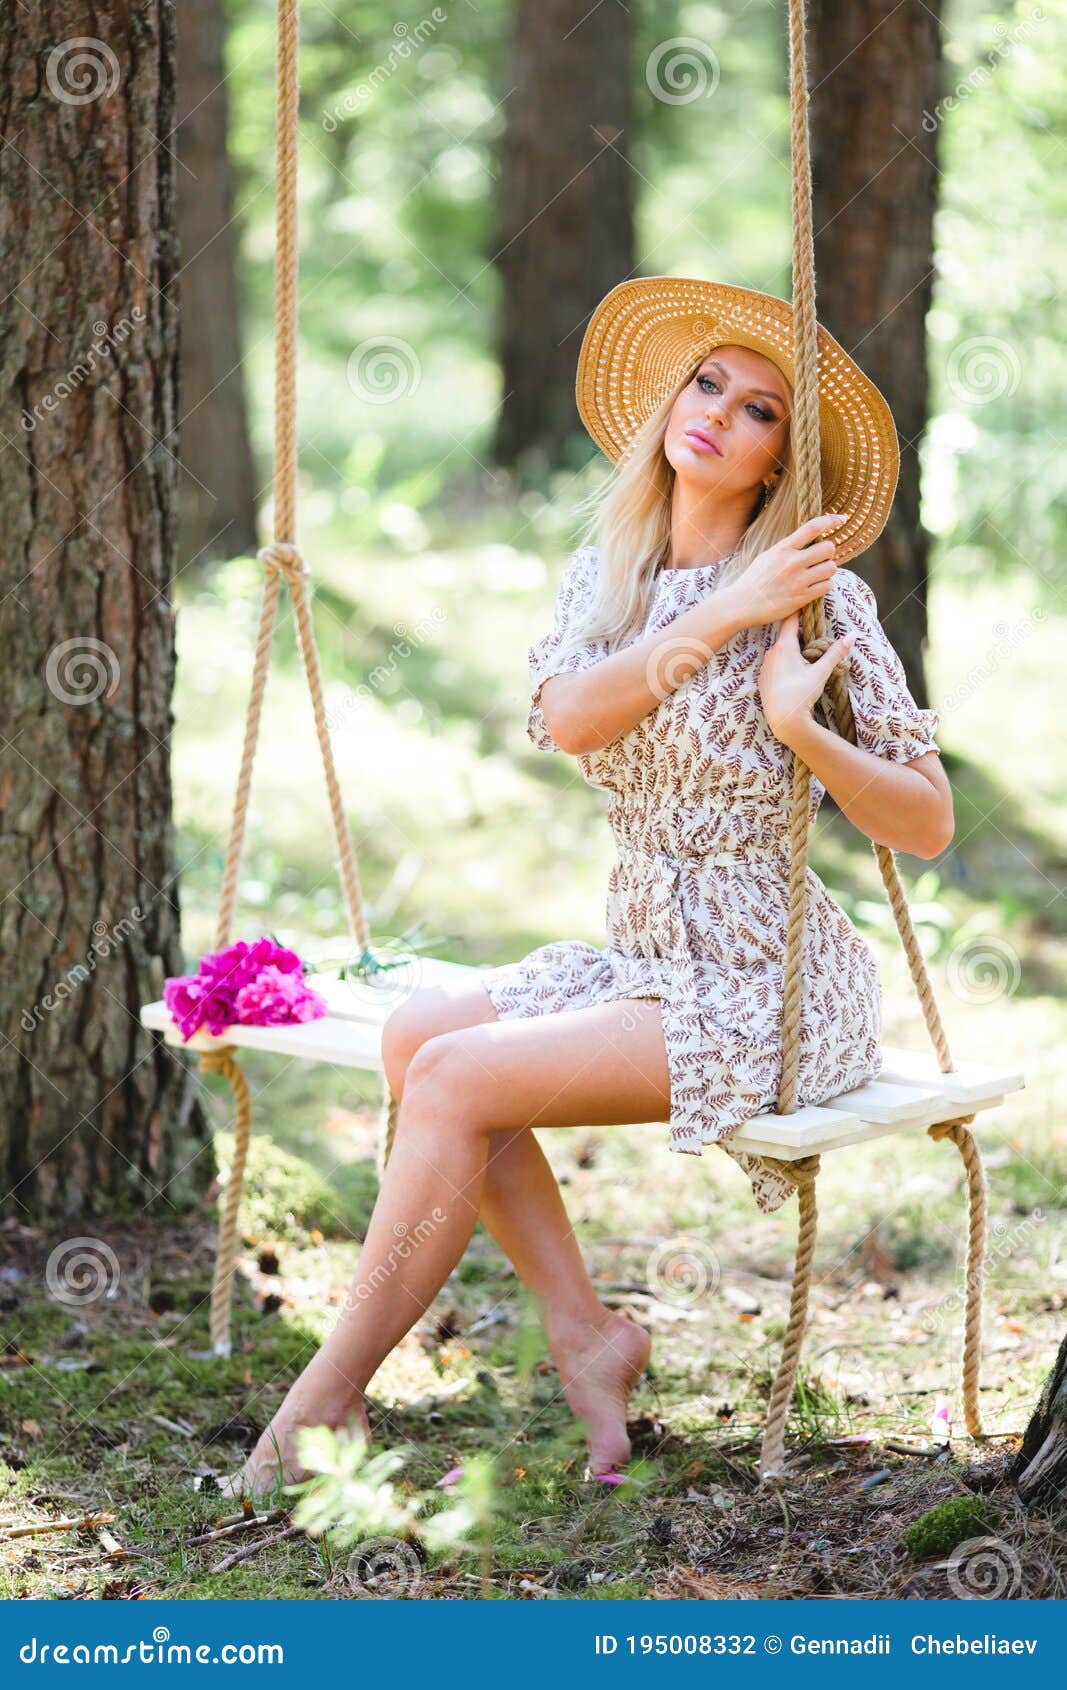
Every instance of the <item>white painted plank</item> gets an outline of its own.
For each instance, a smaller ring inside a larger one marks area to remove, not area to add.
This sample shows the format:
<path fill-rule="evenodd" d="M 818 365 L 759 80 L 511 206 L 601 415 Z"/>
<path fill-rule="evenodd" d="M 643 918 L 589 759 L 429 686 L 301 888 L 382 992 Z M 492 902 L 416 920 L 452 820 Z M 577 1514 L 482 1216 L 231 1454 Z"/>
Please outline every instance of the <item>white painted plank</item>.
<path fill-rule="evenodd" d="M 764 1129 L 765 1123 L 793 1119 L 772 1113 L 756 1117 L 731 1135 L 730 1142 L 735 1148 L 789 1160 L 816 1153 L 820 1154 L 912 1130 L 920 1124 L 924 1127 L 952 1118 L 961 1112 L 957 1103 L 948 1099 L 943 1099 L 929 1111 L 929 1119 L 922 1123 L 904 1121 L 893 1124 L 860 1121 L 856 1116 L 839 1115 L 827 1105 L 819 1106 L 829 1120 L 824 1130 L 810 1129 L 798 1135 L 794 1143 L 776 1130 L 773 1138 Z M 973 1106 L 976 1111 L 991 1109 L 1004 1098 L 993 1098 Z M 980 1116 L 973 1126 L 979 1126 Z M 796 1116 L 805 1113 L 798 1109 Z M 845 1123 L 838 1128 L 837 1121 Z"/>
<path fill-rule="evenodd" d="M 930 1112 L 942 1097 L 942 1093 L 932 1087 L 904 1086 L 888 1084 L 879 1077 L 825 1101 L 821 1107 L 831 1110 L 842 1109 L 866 1121 L 889 1126 L 903 1124 L 923 1125 L 932 1117 Z"/>
<path fill-rule="evenodd" d="M 217 1049 L 227 1044 L 311 1062 L 322 1062 L 374 1072 L 382 1072 L 380 1029 L 367 1024 L 328 1016 L 302 1024 L 267 1027 L 232 1025 L 223 1036 L 215 1037 L 201 1030 L 186 1042 L 174 1024 L 165 1003 L 159 1002 L 143 1007 L 139 1018 L 144 1026 L 163 1032 L 167 1043 L 181 1049 L 195 1051 Z"/>
<path fill-rule="evenodd" d="M 919 1052 L 886 1046 L 882 1052 L 883 1063 L 878 1079 L 900 1084 L 912 1084 L 935 1087 L 947 1097 L 960 1104 L 981 1104 L 986 1100 L 1025 1088 L 1025 1077 L 1021 1070 L 978 1063 L 969 1059 L 958 1061 L 956 1070 L 945 1075 L 940 1070 L 933 1050 Z"/>

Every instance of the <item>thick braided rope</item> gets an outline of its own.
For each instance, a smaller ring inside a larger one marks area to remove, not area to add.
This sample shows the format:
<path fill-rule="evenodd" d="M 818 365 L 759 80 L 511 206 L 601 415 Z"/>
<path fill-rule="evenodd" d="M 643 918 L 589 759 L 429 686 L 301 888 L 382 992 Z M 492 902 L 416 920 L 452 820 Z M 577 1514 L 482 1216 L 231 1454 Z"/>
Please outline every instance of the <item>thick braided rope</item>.
<path fill-rule="evenodd" d="M 968 1179 L 969 1217 L 965 1278 L 965 1309 L 961 1361 L 962 1391 L 966 1428 L 971 1437 L 979 1437 L 982 1431 L 979 1399 L 983 1282 L 986 1247 L 987 1193 L 984 1169 L 979 1147 L 968 1127 L 974 1119 L 974 1113 L 930 1126 L 927 1133 L 935 1140 L 948 1139 L 955 1144 L 962 1158 Z"/>
<path fill-rule="evenodd" d="M 794 452 L 796 461 L 798 526 L 821 510 L 821 486 L 814 259 L 804 0 L 790 0 L 789 21 L 792 179 L 795 394 Z M 783 1048 L 776 1112 L 790 1114 L 796 1107 L 804 977 L 803 966 L 809 842 L 810 770 L 794 756 L 790 834 L 791 854 L 783 1000 Z M 952 1071 L 953 1064 L 930 978 L 918 943 L 892 850 L 876 843 L 874 850 L 928 1031 L 942 1072 Z M 855 745 L 857 736 L 847 685 L 847 664 L 836 665 L 825 687 L 831 723 L 839 735 Z M 823 601 L 820 597 L 800 610 L 804 656 L 813 661 L 828 648 Z"/>
<path fill-rule="evenodd" d="M 814 1155 L 790 1162 L 766 1158 L 773 1168 L 786 1171 L 798 1183 L 798 1233 L 787 1328 L 777 1372 L 771 1391 L 761 1446 L 760 1467 L 761 1482 L 779 1477 L 785 1465 L 785 1428 L 806 1327 L 817 1233 L 816 1181 L 820 1164 L 819 1155 Z"/>
<path fill-rule="evenodd" d="M 384 1084 L 379 1122 L 378 1139 L 378 1174 L 380 1179 L 384 1172 L 394 1141 L 397 1125 L 399 1107 L 386 1080 Z"/>
<path fill-rule="evenodd" d="M 820 513 L 822 502 L 814 256 L 804 0 L 789 0 L 789 30 L 792 185 L 792 278 L 794 357 L 794 404 L 791 431 L 796 473 L 798 526 Z M 794 757 L 790 841 L 791 852 L 783 1000 L 782 1064 L 776 1108 L 779 1113 L 791 1113 L 796 1106 L 803 986 L 803 949 L 808 867 L 810 771 L 800 758 Z M 821 598 L 801 608 L 803 643 L 808 645 L 825 638 L 825 620 Z"/>
<path fill-rule="evenodd" d="M 234 1148 L 219 1234 L 210 1306 L 210 1332 L 212 1347 L 217 1356 L 231 1355 L 230 1321 L 232 1282 L 236 1258 L 237 1220 L 250 1135 L 251 1114 L 248 1085 L 244 1073 L 235 1059 L 236 1046 L 226 1045 L 201 1053 L 200 1064 L 202 1072 L 218 1072 L 225 1075 L 233 1091 L 235 1107 Z"/>
<path fill-rule="evenodd" d="M 299 0 L 278 0 L 276 265 L 275 280 L 274 542 L 258 551 L 265 579 L 241 758 L 225 860 L 216 931 L 216 947 L 223 950 L 230 942 L 252 780 L 282 577 L 289 586 L 324 769 L 348 926 L 361 953 L 369 947 L 369 932 L 351 836 L 346 820 L 328 729 L 319 661 L 306 585 L 308 569 L 295 543 L 297 468 L 296 368 L 298 324 L 298 239 L 297 216 Z M 231 1285 L 235 1258 L 237 1212 L 242 1192 L 250 1119 L 247 1083 L 233 1055 L 234 1046 L 201 1054 L 201 1072 L 224 1071 L 233 1086 L 237 1111 L 236 1142 L 216 1260 L 211 1316 L 212 1344 L 218 1354 L 230 1354 Z"/>

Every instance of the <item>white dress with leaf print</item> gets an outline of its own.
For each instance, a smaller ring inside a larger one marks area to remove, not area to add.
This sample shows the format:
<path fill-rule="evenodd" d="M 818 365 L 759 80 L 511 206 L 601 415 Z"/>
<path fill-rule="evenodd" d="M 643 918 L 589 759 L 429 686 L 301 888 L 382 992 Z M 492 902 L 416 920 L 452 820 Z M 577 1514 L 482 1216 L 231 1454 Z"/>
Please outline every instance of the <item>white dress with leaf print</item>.
<path fill-rule="evenodd" d="M 671 1088 L 668 1148 L 695 1155 L 712 1142 L 733 1156 L 749 1177 L 760 1209 L 776 1210 L 796 1187 L 760 1157 L 731 1147 L 728 1135 L 752 1116 L 774 1108 L 779 1085 L 793 755 L 770 732 L 758 694 L 757 676 L 777 623 L 738 631 L 696 673 L 623 736 L 577 761 L 587 784 L 604 791 L 617 854 L 608 881 L 605 944 L 558 939 L 481 976 L 500 1018 L 552 1014 L 623 998 L 660 998 Z M 873 951 L 809 866 L 798 1102 L 818 1104 L 876 1075 L 880 1062 L 882 991 Z M 878 618 L 873 590 L 853 571 L 840 567 L 824 599 L 828 635 L 857 634 L 848 656 L 849 686 L 860 747 L 892 760 L 907 761 L 934 749 L 939 716 L 915 705 L 902 666 Z M 529 648 L 532 699 L 526 731 L 537 748 L 556 752 L 540 711 L 540 688 L 551 675 L 593 667 L 608 654 L 606 641 L 591 641 L 561 660 L 555 655 L 594 591 L 599 561 L 594 547 L 573 554 L 558 589 L 553 629 Z M 659 570 L 645 634 L 661 629 L 713 590 L 719 565 Z M 825 789 L 812 777 L 812 819 Z"/>

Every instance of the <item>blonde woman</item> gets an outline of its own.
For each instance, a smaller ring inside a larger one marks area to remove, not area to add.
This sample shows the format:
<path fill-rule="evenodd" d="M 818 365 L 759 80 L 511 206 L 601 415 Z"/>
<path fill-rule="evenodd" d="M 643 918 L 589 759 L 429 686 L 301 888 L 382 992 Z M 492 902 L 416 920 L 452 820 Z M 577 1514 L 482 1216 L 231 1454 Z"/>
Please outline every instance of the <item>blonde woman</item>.
<path fill-rule="evenodd" d="M 778 1208 L 794 1187 L 760 1158 L 730 1149 L 729 1132 L 776 1101 L 780 1065 L 791 770 L 796 756 L 811 768 L 813 813 L 826 790 L 859 830 L 883 845 L 929 859 L 947 848 L 953 829 L 952 798 L 934 740 L 938 715 L 915 705 L 867 585 L 842 564 L 874 541 L 888 516 L 898 467 L 895 433 L 884 399 L 825 330 L 819 329 L 820 425 L 824 513 L 798 527 L 792 469 L 791 306 L 772 296 L 691 279 L 655 278 L 624 283 L 601 302 L 587 329 L 577 370 L 579 410 L 592 435 L 616 464 L 559 586 L 553 628 L 529 649 L 533 693 L 527 732 L 538 748 L 575 755 L 585 780 L 604 792 L 617 853 L 609 878 L 605 945 L 558 939 L 455 990 L 421 989 L 393 1013 L 384 1031 L 384 1064 L 400 1112 L 395 1140 L 345 1309 L 232 1484 L 236 1492 L 303 1477 L 294 1439 L 300 1425 L 367 1426 L 364 1394 L 381 1362 L 434 1300 L 481 1218 L 538 1302 L 565 1398 L 587 1432 L 590 1477 L 615 1480 L 629 1455 L 626 1403 L 650 1356 L 648 1333 L 598 1299 L 534 1128 L 669 1122 L 668 1150 L 696 1156 L 710 1143 L 736 1156 L 763 1211 Z M 874 953 L 810 867 L 799 1101 L 817 1102 L 871 1078 L 880 1064 L 881 994 Z M 859 744 L 842 741 L 818 717 L 820 696 L 834 664 L 847 667 Z M 798 645 L 799 608 L 822 596 L 832 645 L 815 663 Z"/>

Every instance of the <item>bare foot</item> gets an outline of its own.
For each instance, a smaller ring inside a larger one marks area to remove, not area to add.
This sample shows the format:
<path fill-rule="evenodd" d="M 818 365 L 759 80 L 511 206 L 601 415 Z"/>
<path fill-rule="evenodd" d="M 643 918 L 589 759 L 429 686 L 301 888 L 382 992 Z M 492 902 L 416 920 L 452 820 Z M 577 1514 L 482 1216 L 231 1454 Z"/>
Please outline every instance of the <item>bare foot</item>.
<path fill-rule="evenodd" d="M 627 1404 L 630 1393 L 647 1366 L 651 1349 L 651 1335 L 626 1315 L 605 1309 L 598 1323 L 548 1334 L 550 1347 L 569 1407 L 586 1426 L 589 1451 L 589 1471 L 596 1478 L 625 1466 L 632 1450 L 626 1427 Z"/>
<path fill-rule="evenodd" d="M 360 1431 L 370 1441 L 370 1426 L 365 1402 L 348 1399 L 344 1403 L 316 1396 L 298 1380 L 239 1471 L 218 1481 L 222 1495 L 238 1499 L 246 1495 L 253 1499 L 279 1494 L 283 1485 L 302 1482 L 314 1475 L 299 1462 L 296 1452 L 297 1435 L 304 1426 L 327 1424 L 339 1432 L 358 1435 Z"/>

